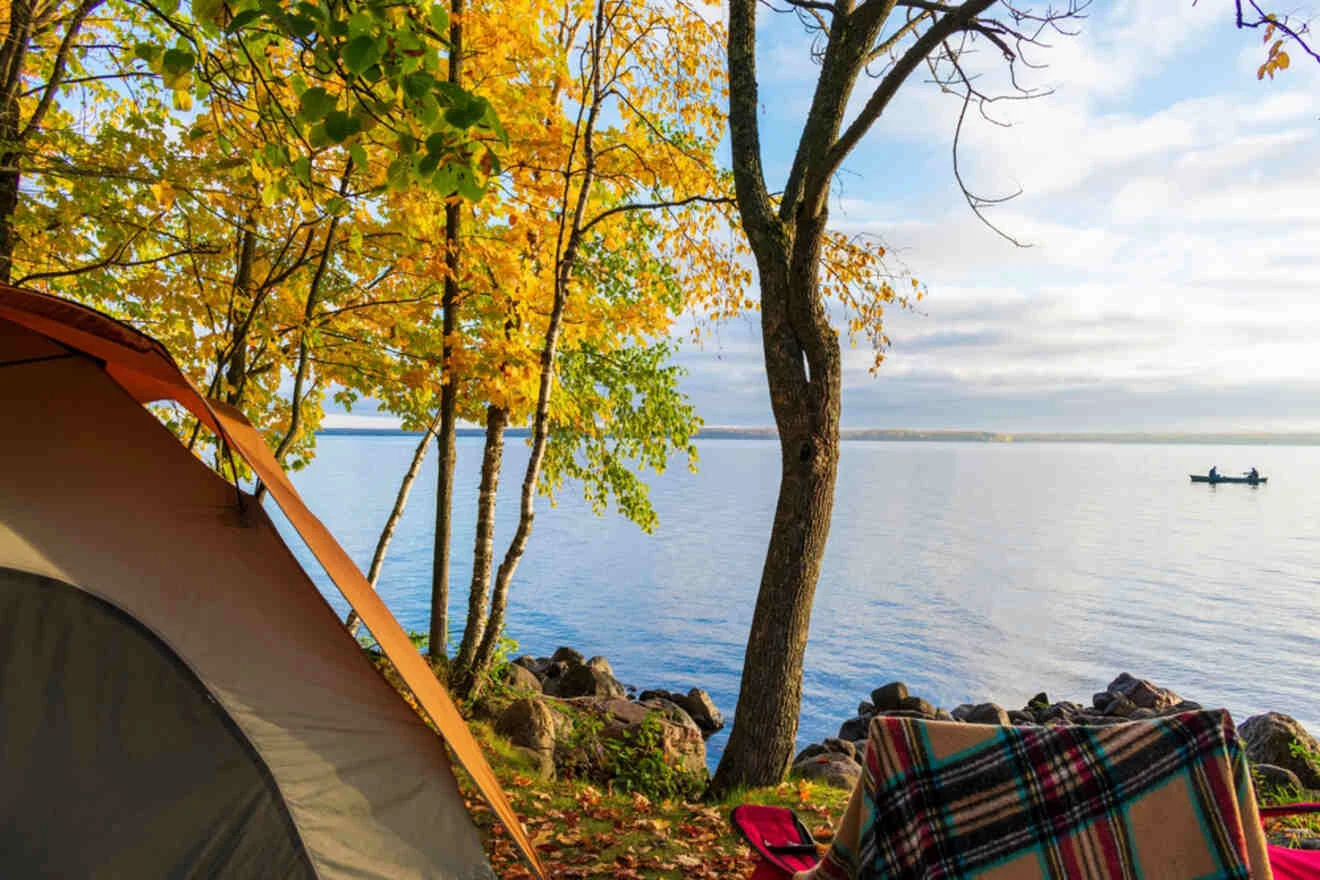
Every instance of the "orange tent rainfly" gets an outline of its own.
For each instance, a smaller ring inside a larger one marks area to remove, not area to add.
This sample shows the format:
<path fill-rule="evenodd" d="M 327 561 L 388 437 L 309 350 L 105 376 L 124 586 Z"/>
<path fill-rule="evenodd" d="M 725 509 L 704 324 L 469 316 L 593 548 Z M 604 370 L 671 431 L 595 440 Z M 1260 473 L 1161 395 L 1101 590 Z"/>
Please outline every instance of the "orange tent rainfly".
<path fill-rule="evenodd" d="M 262 439 L 238 411 L 198 393 L 159 343 L 98 312 L 59 298 L 0 285 L 0 728 L 0 844 L 6 871 L 26 876 L 427 877 L 473 880 L 494 877 L 456 785 L 443 743 L 368 662 L 257 504 L 198 460 L 142 406 L 167 399 L 185 406 L 251 467 L 373 635 L 537 872 L 544 873 L 510 803 L 449 696 L 345 551 L 307 508 Z"/>

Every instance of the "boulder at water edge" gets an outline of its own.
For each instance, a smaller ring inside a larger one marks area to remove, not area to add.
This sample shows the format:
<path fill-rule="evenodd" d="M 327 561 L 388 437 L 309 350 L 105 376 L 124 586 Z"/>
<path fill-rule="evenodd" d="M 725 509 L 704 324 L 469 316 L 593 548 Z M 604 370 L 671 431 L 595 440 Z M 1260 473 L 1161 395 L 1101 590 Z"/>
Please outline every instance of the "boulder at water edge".
<path fill-rule="evenodd" d="M 1248 757 L 1256 764 L 1268 764 L 1284 768 L 1295 774 L 1302 786 L 1320 790 L 1320 743 L 1290 716 L 1275 711 L 1249 718 L 1239 726 L 1239 731 L 1246 745 Z"/>

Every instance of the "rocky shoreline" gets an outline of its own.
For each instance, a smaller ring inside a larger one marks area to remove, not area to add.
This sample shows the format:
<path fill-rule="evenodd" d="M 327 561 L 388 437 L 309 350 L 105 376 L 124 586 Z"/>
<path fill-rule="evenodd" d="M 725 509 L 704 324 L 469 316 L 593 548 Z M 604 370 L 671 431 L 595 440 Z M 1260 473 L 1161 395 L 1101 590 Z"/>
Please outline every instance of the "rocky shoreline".
<path fill-rule="evenodd" d="M 862 772 L 861 761 L 871 720 L 880 715 L 985 724 L 1032 726 L 1064 724 L 1108 725 L 1201 709 L 1201 704 L 1124 672 L 1093 696 L 1089 705 L 1068 701 L 1052 702 L 1044 691 L 1036 695 L 1021 709 L 1007 709 L 995 703 L 963 704 L 948 711 L 910 693 L 904 682 L 891 682 L 872 691 L 869 699 L 861 701 L 855 716 L 842 722 L 837 736 L 806 747 L 793 760 L 792 775 L 850 790 Z M 1269 711 L 1243 720 L 1237 727 L 1252 765 L 1253 777 L 1262 800 L 1274 800 L 1280 794 L 1292 800 L 1305 799 L 1320 800 L 1320 742 L 1290 716 Z M 1281 831 L 1291 845 L 1320 849 L 1320 839 Z"/>
<path fill-rule="evenodd" d="M 626 787 L 650 787 L 660 792 L 695 792 L 705 784 L 707 773 L 705 741 L 726 723 L 706 691 L 693 687 L 685 693 L 660 689 L 641 690 L 619 683 L 606 657 L 586 657 L 569 647 L 559 647 L 550 657 L 520 656 L 506 666 L 504 684 L 510 698 L 491 714 L 495 729 L 534 762 L 542 777 L 566 776 Z M 634 765 L 646 749 L 657 750 L 662 761 L 646 770 L 647 778 L 639 778 Z"/>
<path fill-rule="evenodd" d="M 504 697 L 490 713 L 495 729 L 535 763 L 543 777 L 565 776 L 590 779 L 608 785 L 634 785 L 618 755 L 629 747 L 652 749 L 690 792 L 698 790 L 707 777 L 705 741 L 726 724 L 707 691 L 694 687 L 685 692 L 656 689 L 642 690 L 620 683 L 604 656 L 585 657 L 571 648 L 561 647 L 548 657 L 519 656 L 504 669 Z M 1124 672 L 1084 703 L 1051 700 L 1045 692 L 1038 693 L 1022 707 L 1013 710 L 992 702 L 963 704 L 947 710 L 911 693 L 903 682 L 890 682 L 872 691 L 858 706 L 856 714 L 842 721 L 837 735 L 803 748 L 792 761 L 791 776 L 850 790 L 862 773 L 861 761 L 871 720 L 880 715 L 977 724 L 1036 726 L 1064 724 L 1108 725 L 1198 710 L 1202 704 Z M 1320 742 L 1287 714 L 1268 712 L 1245 719 L 1238 726 L 1262 800 L 1276 799 L 1279 795 L 1320 800 Z M 1320 847 L 1320 839 L 1300 843 Z"/>

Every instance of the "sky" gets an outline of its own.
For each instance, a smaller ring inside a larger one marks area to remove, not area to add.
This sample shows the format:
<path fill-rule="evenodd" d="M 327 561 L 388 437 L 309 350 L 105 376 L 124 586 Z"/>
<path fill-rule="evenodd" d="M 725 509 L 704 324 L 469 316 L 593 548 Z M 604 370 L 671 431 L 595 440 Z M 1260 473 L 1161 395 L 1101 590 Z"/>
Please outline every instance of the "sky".
<path fill-rule="evenodd" d="M 1292 69 L 1259 83 L 1255 71 L 1265 55 L 1258 32 L 1235 30 L 1229 0 L 1095 0 L 1076 37 L 1059 36 L 1029 57 L 1047 68 L 1023 71 L 1021 82 L 1054 92 L 1033 101 L 995 104 L 993 114 L 1012 127 L 993 126 L 969 115 L 958 156 L 965 181 L 981 195 L 1022 194 L 989 214 L 998 226 L 1032 247 L 1016 248 L 975 219 L 956 184 L 949 160 L 960 101 L 913 76 L 845 164 L 832 190 L 831 219 L 837 229 L 876 236 L 929 291 L 917 310 L 886 315 L 892 346 L 878 375 L 870 375 L 871 350 L 846 347 L 842 426 L 1020 431 L 1279 431 L 1320 429 L 1320 86 L 1320 65 L 1294 50 Z M 677 359 L 689 372 L 682 385 L 707 425 L 772 425 L 756 316 L 727 322 L 700 345 L 683 344 Z M 818 72 L 799 23 L 762 7 L 758 36 L 762 137 L 768 186 L 781 189 Z M 991 89 L 1003 74 L 996 53 L 983 50 L 974 61 Z M 340 415 L 326 424 L 353 424 Z"/>

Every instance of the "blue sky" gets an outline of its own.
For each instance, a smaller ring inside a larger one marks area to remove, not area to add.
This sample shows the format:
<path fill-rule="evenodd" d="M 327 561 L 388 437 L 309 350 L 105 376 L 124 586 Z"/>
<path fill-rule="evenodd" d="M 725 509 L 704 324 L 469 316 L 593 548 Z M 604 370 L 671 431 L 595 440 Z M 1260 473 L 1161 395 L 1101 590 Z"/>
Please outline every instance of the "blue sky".
<path fill-rule="evenodd" d="M 1055 89 L 1050 96 L 997 109 L 1014 126 L 1006 129 L 968 120 L 960 156 L 968 185 L 986 195 L 1022 190 L 1022 196 L 991 214 L 997 224 L 1034 247 L 1017 249 L 977 222 L 954 183 L 949 157 L 959 102 L 914 77 L 848 161 L 834 190 L 830 216 L 837 228 L 877 235 L 929 289 L 919 312 L 893 313 L 887 322 L 893 345 L 878 376 L 868 374 L 869 350 L 846 351 L 844 427 L 978 428 L 1000 430 L 1320 430 L 1320 424 L 1320 66 L 1293 53 L 1293 68 L 1271 83 L 1254 77 L 1264 54 L 1258 33 L 1234 29 L 1231 0 L 1096 0 L 1077 37 L 1055 37 L 1053 48 L 1034 57 L 1050 67 L 1025 75 L 1028 84 Z M 771 424 L 756 318 L 727 323 L 701 346 L 684 345 L 679 361 L 690 371 L 684 386 L 708 425 Z M 780 189 L 816 78 L 800 24 L 763 8 L 759 37 L 763 142 L 769 187 Z M 990 51 L 977 60 L 992 78 L 999 65 Z"/>

